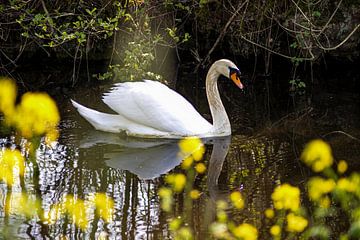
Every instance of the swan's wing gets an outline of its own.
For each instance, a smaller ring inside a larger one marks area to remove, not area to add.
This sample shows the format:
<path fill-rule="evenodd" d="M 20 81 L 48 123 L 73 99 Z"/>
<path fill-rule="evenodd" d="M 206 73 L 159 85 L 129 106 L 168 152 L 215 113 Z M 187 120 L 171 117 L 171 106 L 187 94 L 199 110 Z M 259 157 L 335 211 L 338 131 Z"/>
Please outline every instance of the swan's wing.
<path fill-rule="evenodd" d="M 212 127 L 212 125 L 204 119 L 186 99 L 163 84 L 155 81 L 146 80 L 142 82 L 131 82 L 116 84 L 109 93 L 104 94 L 103 101 L 112 109 L 121 115 L 135 122 L 158 129 L 158 130 L 186 135 L 193 135 L 206 133 L 210 131 Z"/>

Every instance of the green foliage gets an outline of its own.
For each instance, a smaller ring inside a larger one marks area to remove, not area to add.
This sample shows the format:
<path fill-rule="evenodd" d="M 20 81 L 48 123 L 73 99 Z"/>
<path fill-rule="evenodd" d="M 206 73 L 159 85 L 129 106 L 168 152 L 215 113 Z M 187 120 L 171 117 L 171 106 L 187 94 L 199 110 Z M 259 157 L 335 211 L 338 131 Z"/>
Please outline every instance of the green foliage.
<path fill-rule="evenodd" d="M 305 81 L 304 83 L 301 79 L 297 78 L 296 79 L 292 79 L 289 81 L 290 87 L 290 92 L 299 94 L 301 95 L 305 93 L 306 86 Z"/>

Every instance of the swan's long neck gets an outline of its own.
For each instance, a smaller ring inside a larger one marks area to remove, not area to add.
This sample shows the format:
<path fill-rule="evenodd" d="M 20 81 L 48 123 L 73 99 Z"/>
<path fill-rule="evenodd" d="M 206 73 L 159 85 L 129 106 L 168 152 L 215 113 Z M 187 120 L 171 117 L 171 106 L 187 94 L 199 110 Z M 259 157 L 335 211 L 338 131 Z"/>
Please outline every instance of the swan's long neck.
<path fill-rule="evenodd" d="M 231 134 L 231 125 L 224 107 L 222 103 L 218 89 L 217 83 L 220 73 L 216 70 L 216 66 L 214 63 L 210 68 L 206 78 L 206 91 L 210 109 L 213 121 L 213 129 L 214 135 L 221 136 L 226 136 Z"/>

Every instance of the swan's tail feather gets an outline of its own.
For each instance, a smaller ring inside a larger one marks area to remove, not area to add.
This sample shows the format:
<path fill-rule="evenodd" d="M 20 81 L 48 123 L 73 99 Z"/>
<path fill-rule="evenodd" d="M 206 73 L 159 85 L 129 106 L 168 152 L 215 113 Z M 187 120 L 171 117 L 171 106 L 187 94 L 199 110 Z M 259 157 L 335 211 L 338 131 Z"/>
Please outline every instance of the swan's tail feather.
<path fill-rule="evenodd" d="M 73 100 L 71 100 L 72 105 L 78 110 L 79 114 L 87 120 L 95 129 L 108 132 L 112 132 L 117 133 L 126 129 L 120 129 L 122 128 L 118 125 L 121 121 L 121 116 L 113 114 L 109 114 L 100 112 L 86 107 L 78 103 Z"/>

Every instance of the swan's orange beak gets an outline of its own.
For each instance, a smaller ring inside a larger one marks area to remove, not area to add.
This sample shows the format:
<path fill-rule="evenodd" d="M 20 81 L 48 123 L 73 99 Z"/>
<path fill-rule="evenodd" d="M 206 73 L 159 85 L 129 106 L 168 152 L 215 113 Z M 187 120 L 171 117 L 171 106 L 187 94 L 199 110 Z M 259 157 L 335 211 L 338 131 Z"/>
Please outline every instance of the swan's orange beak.
<path fill-rule="evenodd" d="M 233 82 L 241 89 L 243 89 L 244 86 L 243 85 L 241 82 L 239 77 L 237 73 L 235 72 L 231 74 L 230 77 Z"/>

